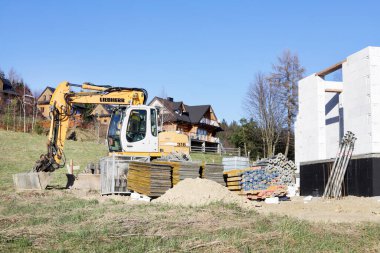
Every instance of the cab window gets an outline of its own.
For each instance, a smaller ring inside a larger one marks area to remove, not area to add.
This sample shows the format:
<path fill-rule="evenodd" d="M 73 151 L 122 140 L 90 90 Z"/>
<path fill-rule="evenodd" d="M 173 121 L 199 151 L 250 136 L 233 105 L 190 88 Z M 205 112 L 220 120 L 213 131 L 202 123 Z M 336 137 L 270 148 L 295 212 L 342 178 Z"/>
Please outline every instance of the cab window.
<path fill-rule="evenodd" d="M 156 111 L 155 109 L 151 109 L 151 130 L 152 136 L 157 136 L 157 122 Z"/>
<path fill-rule="evenodd" d="M 130 116 L 129 116 L 126 134 L 126 138 L 128 142 L 135 142 L 140 141 L 144 139 L 146 135 L 147 115 L 147 114 L 146 110 L 131 110 Z"/>
<path fill-rule="evenodd" d="M 108 132 L 108 139 L 109 151 L 113 151 L 117 152 L 122 151 L 120 139 L 120 132 L 121 126 L 123 119 L 123 111 L 121 110 L 118 110 L 114 111 L 112 116 L 111 119 Z"/>

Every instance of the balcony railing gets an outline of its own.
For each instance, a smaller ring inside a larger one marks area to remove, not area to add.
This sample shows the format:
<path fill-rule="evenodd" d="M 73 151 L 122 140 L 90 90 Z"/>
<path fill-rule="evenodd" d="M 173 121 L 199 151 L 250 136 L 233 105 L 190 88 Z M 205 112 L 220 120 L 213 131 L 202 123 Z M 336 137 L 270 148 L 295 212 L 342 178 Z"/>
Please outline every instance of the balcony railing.
<path fill-rule="evenodd" d="M 241 149 L 239 148 L 224 148 L 220 145 L 219 145 L 216 147 L 197 146 L 192 146 L 190 147 L 190 151 L 193 153 L 210 153 L 219 154 L 225 156 L 241 156 Z"/>
<path fill-rule="evenodd" d="M 191 133 L 190 136 L 191 139 L 195 140 L 208 141 L 206 142 L 218 143 L 220 142 L 219 138 L 211 136 L 203 135 L 202 135 Z"/>
<path fill-rule="evenodd" d="M 202 118 L 200 122 L 201 124 L 212 125 L 210 126 L 220 127 L 219 123 L 217 121 L 205 118 Z"/>

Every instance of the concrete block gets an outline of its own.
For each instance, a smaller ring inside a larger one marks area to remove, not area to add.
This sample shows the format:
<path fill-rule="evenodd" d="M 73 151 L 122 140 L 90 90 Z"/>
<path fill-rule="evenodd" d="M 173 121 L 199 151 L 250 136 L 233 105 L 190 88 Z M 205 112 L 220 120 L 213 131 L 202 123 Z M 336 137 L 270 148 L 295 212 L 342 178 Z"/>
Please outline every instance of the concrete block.
<path fill-rule="evenodd" d="M 88 190 L 93 190 L 100 191 L 100 174 L 78 174 L 74 182 L 73 189 Z"/>
<path fill-rule="evenodd" d="M 53 178 L 53 174 L 49 172 L 29 172 L 25 173 L 21 173 L 15 174 L 13 176 L 13 180 L 15 188 L 18 191 L 31 190 L 44 190 Z"/>

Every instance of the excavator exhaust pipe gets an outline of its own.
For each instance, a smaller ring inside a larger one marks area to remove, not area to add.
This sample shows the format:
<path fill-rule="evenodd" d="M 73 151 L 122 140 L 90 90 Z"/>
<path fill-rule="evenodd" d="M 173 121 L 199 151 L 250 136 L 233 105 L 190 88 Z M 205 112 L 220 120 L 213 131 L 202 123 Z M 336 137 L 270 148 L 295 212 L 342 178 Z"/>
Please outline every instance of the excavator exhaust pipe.
<path fill-rule="evenodd" d="M 50 172 L 25 172 L 27 173 L 22 173 L 14 174 L 13 176 L 13 180 L 16 191 L 35 190 L 44 190 L 50 182 L 52 178 L 52 173 Z"/>

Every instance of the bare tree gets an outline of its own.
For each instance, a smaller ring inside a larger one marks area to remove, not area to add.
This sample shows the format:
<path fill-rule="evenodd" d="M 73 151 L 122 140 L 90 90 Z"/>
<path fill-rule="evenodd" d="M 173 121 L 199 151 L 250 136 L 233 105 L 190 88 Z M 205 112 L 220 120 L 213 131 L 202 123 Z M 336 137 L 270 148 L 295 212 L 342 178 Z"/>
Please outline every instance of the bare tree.
<path fill-rule="evenodd" d="M 20 76 L 15 70 L 12 66 L 8 72 L 8 76 L 7 77 L 11 83 L 14 88 L 17 84 L 18 84 L 22 82 L 22 78 Z"/>
<path fill-rule="evenodd" d="M 0 68 L 0 79 L 4 79 L 5 77 L 4 71 Z"/>
<path fill-rule="evenodd" d="M 261 136 L 263 143 L 264 157 L 271 157 L 276 151 L 276 146 L 279 140 L 280 135 L 284 119 L 284 112 L 279 95 L 275 88 L 266 76 L 261 73 L 257 73 L 254 81 L 250 85 L 246 97 L 244 106 L 245 106 L 249 114 L 257 123 L 261 131 Z"/>
<path fill-rule="evenodd" d="M 291 139 L 291 134 L 294 123 L 295 118 L 298 110 L 298 82 L 303 76 L 305 70 L 302 66 L 299 61 L 298 55 L 295 53 L 293 53 L 289 50 L 285 50 L 281 56 L 277 58 L 277 63 L 272 65 L 272 72 L 270 75 L 270 82 L 275 86 L 279 93 L 281 102 L 285 106 L 286 122 L 286 145 L 284 155 L 287 156 L 289 152 L 289 150 Z"/>
<path fill-rule="evenodd" d="M 38 102 L 37 100 L 40 95 L 43 92 L 39 90 L 35 90 L 34 92 L 33 90 L 33 99 L 32 116 L 32 132 L 34 132 L 34 128 L 36 123 L 36 119 L 38 114 Z"/>

